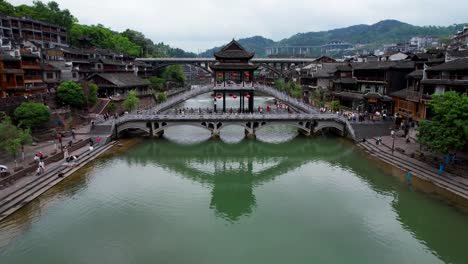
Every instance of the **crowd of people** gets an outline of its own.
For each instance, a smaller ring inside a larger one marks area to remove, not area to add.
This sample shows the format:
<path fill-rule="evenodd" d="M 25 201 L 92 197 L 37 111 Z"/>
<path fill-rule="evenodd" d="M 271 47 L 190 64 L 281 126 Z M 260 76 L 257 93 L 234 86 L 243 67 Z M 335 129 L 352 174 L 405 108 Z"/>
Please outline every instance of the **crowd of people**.
<path fill-rule="evenodd" d="M 349 121 L 359 122 L 372 121 L 385 121 L 391 119 L 392 119 L 392 117 L 387 115 L 387 111 L 385 109 L 381 112 L 377 111 L 373 113 L 365 112 L 359 112 L 351 111 L 341 110 L 335 112 L 337 116 L 341 116 L 345 118 Z M 319 108 L 320 113 L 333 113 L 333 112 L 330 108 L 324 107 Z"/>

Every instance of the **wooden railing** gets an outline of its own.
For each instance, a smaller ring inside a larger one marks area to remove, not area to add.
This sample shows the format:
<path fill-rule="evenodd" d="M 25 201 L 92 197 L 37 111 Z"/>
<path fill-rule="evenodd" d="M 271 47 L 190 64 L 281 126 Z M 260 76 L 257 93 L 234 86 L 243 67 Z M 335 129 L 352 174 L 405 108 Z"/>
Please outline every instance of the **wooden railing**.
<path fill-rule="evenodd" d="M 42 80 L 42 76 L 40 75 L 25 75 L 24 78 L 26 80 Z"/>

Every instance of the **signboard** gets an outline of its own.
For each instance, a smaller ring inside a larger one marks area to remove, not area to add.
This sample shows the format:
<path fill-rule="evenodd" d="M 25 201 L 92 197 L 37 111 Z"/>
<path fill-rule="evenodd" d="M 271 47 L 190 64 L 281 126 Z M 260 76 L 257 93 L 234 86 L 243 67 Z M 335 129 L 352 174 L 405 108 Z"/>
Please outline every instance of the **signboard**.
<path fill-rule="evenodd" d="M 377 103 L 377 99 L 375 98 L 369 98 L 368 101 L 370 103 Z"/>

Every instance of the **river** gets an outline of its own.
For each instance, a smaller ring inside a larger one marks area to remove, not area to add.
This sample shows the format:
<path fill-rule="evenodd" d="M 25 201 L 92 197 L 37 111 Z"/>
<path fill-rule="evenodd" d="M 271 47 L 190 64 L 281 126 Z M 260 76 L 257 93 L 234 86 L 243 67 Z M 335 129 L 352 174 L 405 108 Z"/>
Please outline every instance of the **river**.
<path fill-rule="evenodd" d="M 344 139 L 328 136 L 309 138 L 299 137 L 293 128 L 277 126 L 266 128 L 258 133 L 257 140 L 243 140 L 243 129 L 231 126 L 222 131 L 220 140 L 210 140 L 208 131 L 189 127 L 171 127 L 162 139 L 145 139 L 124 152 L 98 159 L 92 164 L 56 187 L 0 224 L 0 263 L 279 263 L 468 263 L 468 217 L 454 208 L 401 182 Z M 207 94 L 185 102 L 184 107 L 206 106 Z M 258 98 L 260 104 L 271 104 L 270 98 Z"/>

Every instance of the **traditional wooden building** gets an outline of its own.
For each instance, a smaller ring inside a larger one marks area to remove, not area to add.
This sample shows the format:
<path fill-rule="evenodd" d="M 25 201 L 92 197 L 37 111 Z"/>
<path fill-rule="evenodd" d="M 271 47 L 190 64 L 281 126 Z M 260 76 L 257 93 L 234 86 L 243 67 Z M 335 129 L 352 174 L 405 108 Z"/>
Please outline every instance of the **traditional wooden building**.
<path fill-rule="evenodd" d="M 391 94 L 394 101 L 394 111 L 403 116 L 410 117 L 415 120 L 424 119 L 430 119 L 432 115 L 431 109 L 427 107 L 429 102 L 434 94 L 441 94 L 447 91 L 455 91 L 458 93 L 468 93 L 468 58 L 466 59 L 459 59 L 431 67 L 427 67 L 423 70 L 417 70 L 411 73 L 407 77 L 407 88 L 398 91 Z"/>
<path fill-rule="evenodd" d="M 356 80 L 357 84 L 357 92 L 362 94 L 366 104 L 365 111 L 372 113 L 378 111 L 383 112 L 381 111 L 393 112 L 392 99 L 389 95 L 406 87 L 406 76 L 410 73 L 415 70 L 415 63 L 411 61 L 406 61 L 404 62 L 385 62 L 363 63 L 356 63 L 352 65 L 353 69 L 353 76 Z"/>
<path fill-rule="evenodd" d="M 22 68 L 24 72 L 25 93 L 31 94 L 36 93 L 42 93 L 47 91 L 47 86 L 43 80 L 43 69 L 41 64 L 41 60 L 39 56 L 30 52 L 22 51 L 21 54 L 22 64 Z"/>
<path fill-rule="evenodd" d="M 233 40 L 219 51 L 215 53 L 216 62 L 210 66 L 214 73 L 215 78 L 214 85 L 214 92 L 216 96 L 215 101 L 215 108 L 216 106 L 216 100 L 222 99 L 222 111 L 226 113 L 226 96 L 230 96 L 234 99 L 239 99 L 239 112 L 254 112 L 254 72 L 258 67 L 250 62 L 254 55 L 254 53 L 246 51 L 237 41 Z M 246 105 L 246 100 L 247 98 L 247 108 Z"/>
<path fill-rule="evenodd" d="M 3 54 L 5 55 L 0 55 L 0 77 L 1 97 L 11 96 L 16 95 L 20 95 L 24 90 L 25 86 L 24 79 L 24 72 L 22 69 L 21 62 L 20 58 L 13 57 L 9 55 Z"/>
<path fill-rule="evenodd" d="M 139 96 L 145 96 L 150 94 L 149 87 L 149 81 L 138 77 L 131 73 L 96 73 L 89 77 L 88 81 L 95 84 L 99 87 L 98 93 L 99 97 L 104 97 L 106 98 L 111 97 L 117 100 L 125 98 L 127 93 L 131 90 L 135 90 Z"/>

